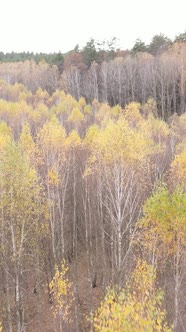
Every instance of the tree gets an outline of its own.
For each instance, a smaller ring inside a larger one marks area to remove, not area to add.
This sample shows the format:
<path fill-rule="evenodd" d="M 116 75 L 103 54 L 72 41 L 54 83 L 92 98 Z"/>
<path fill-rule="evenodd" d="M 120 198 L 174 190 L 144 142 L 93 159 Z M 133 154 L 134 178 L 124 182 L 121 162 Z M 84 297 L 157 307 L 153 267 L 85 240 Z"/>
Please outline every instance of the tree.
<path fill-rule="evenodd" d="M 181 33 L 177 35 L 176 36 L 174 42 L 186 42 L 186 29 L 185 32 Z"/>
<path fill-rule="evenodd" d="M 71 319 L 71 313 L 73 301 L 73 293 L 72 284 L 69 280 L 67 274 L 69 269 L 64 260 L 61 265 L 60 270 L 56 265 L 55 269 L 55 273 L 53 278 L 49 285 L 50 291 L 54 301 L 53 305 L 53 309 L 54 315 L 59 326 L 59 330 L 60 332 L 64 331 L 64 327 L 70 325 Z"/>
<path fill-rule="evenodd" d="M 135 43 L 132 49 L 132 51 L 134 54 L 140 52 L 147 52 L 148 50 L 147 46 L 145 44 L 142 40 L 138 38 Z"/>
<path fill-rule="evenodd" d="M 81 124 L 84 120 L 84 116 L 80 109 L 77 106 L 75 109 L 74 107 L 71 113 L 68 118 L 68 122 L 73 124 L 76 130 L 77 129 L 78 129 Z"/>
<path fill-rule="evenodd" d="M 22 130 L 20 136 L 20 146 L 22 150 L 25 154 L 25 157 L 27 157 L 31 165 L 35 167 L 37 169 L 39 166 L 39 152 L 34 141 L 30 131 L 30 127 L 29 127 L 28 123 L 25 123 L 22 128 Z"/>
<path fill-rule="evenodd" d="M 181 190 L 182 189 L 176 188 L 171 194 L 165 186 L 158 187 L 150 198 L 146 202 L 143 209 L 144 215 L 139 224 L 141 235 L 141 239 L 140 243 L 143 249 L 144 255 L 150 259 L 153 265 L 157 266 L 157 272 L 164 273 L 164 275 L 170 276 L 171 271 L 173 268 L 172 277 L 173 294 L 171 293 L 171 298 L 174 304 L 174 307 L 169 309 L 172 313 L 174 326 L 174 330 L 177 331 L 181 326 L 185 324 L 182 317 L 179 313 L 183 311 L 183 302 L 180 300 L 185 298 L 184 288 L 182 283 L 185 272 L 184 262 L 185 256 L 186 234 L 186 193 Z M 166 294 L 171 292 L 170 286 L 166 291 Z M 166 262 L 170 262 L 167 266 Z"/>
<path fill-rule="evenodd" d="M 88 66 L 90 66 L 90 64 L 94 61 L 96 61 L 97 57 L 97 53 L 95 41 L 92 37 L 86 44 L 82 51 L 83 55 L 83 59 L 85 64 Z"/>
<path fill-rule="evenodd" d="M 52 255 L 54 260 L 53 265 L 57 262 L 56 241 L 60 241 L 60 248 L 62 252 L 59 251 L 59 257 L 64 254 L 64 240 L 63 225 L 64 221 L 62 217 L 57 218 L 57 212 L 59 208 L 61 212 L 61 198 L 59 195 L 59 188 L 61 184 L 61 180 L 60 175 L 64 181 L 64 188 L 65 192 L 63 192 L 64 195 L 63 202 L 65 198 L 66 189 L 66 182 L 68 178 L 68 171 L 61 172 L 63 168 L 66 164 L 65 149 L 65 145 L 66 131 L 60 124 L 56 117 L 53 117 L 50 121 L 46 122 L 42 128 L 38 131 L 37 140 L 37 144 L 41 157 L 41 166 L 40 173 L 43 180 L 43 183 L 46 189 L 47 195 L 49 202 L 49 216 L 51 240 L 52 251 Z M 56 201 L 58 201 L 58 205 L 58 209 L 56 209 Z M 59 222 L 59 225 L 56 221 L 56 218 Z"/>
<path fill-rule="evenodd" d="M 1 122 L 0 125 L 0 151 L 4 151 L 3 150 L 7 144 L 9 144 L 12 140 L 12 132 L 11 128 L 7 126 L 6 122 Z"/>
<path fill-rule="evenodd" d="M 54 55 L 52 59 L 52 63 L 58 67 L 59 71 L 59 73 L 61 73 L 63 69 L 64 62 L 64 58 L 63 54 L 59 51 L 58 53 L 54 54 Z"/>
<path fill-rule="evenodd" d="M 96 312 L 93 320 L 95 331 L 103 332 L 119 332 L 123 331 L 128 332 L 137 332 L 152 331 L 156 332 L 160 331 L 165 332 L 171 332 L 171 329 L 166 322 L 166 312 L 162 309 L 163 299 L 163 294 L 161 290 L 155 288 L 155 271 L 153 266 L 149 265 L 144 261 L 139 261 L 131 277 L 131 279 L 127 284 L 125 288 L 118 291 L 114 289 L 108 290 L 106 295 L 100 306 Z"/>
<path fill-rule="evenodd" d="M 169 182 L 174 189 L 176 186 L 180 186 L 184 190 L 186 190 L 186 185 L 185 181 L 186 177 L 186 147 L 181 153 L 175 156 L 175 158 L 171 164 L 170 170 L 169 173 Z"/>
<path fill-rule="evenodd" d="M 13 316 L 15 317 L 16 327 L 17 332 L 24 332 L 25 320 L 28 320 L 29 313 L 26 305 L 27 301 L 26 292 L 28 279 L 28 271 L 36 266 L 35 259 L 38 252 L 38 247 L 42 237 L 46 230 L 47 207 L 42 188 L 38 180 L 35 170 L 29 166 L 29 163 L 18 146 L 14 143 L 10 143 L 4 149 L 1 154 L 0 163 L 0 167 L 1 171 L 0 176 L 1 201 L 0 208 L 0 240 L 1 262 L 3 269 L 4 281 L 3 281 L 6 297 L 6 314 L 8 325 L 7 330 L 12 332 Z"/>
<path fill-rule="evenodd" d="M 163 34 L 158 34 L 160 35 L 155 35 L 152 39 L 152 40 L 149 46 L 149 52 L 154 55 L 158 55 L 167 50 L 168 48 L 172 43 L 171 39 L 166 36 Z"/>
<path fill-rule="evenodd" d="M 102 243 L 103 259 L 105 256 L 105 252 L 108 251 L 111 267 L 111 277 L 113 285 L 116 283 L 121 286 L 123 282 L 123 272 L 130 255 L 131 243 L 131 239 L 134 235 L 136 230 L 135 223 L 139 216 L 140 210 L 140 203 L 144 196 L 145 186 L 145 177 L 142 176 L 144 167 L 146 169 L 148 162 L 148 156 L 150 152 L 151 140 L 146 140 L 144 133 L 137 130 L 131 130 L 128 122 L 122 116 L 116 121 L 109 121 L 105 128 L 97 130 L 96 127 L 90 128 L 85 139 L 85 143 L 90 150 L 90 155 L 87 162 L 87 167 L 83 176 L 96 177 L 96 181 L 95 185 L 100 202 L 99 201 L 101 216 L 97 218 L 103 221 L 99 224 L 102 234 Z"/>

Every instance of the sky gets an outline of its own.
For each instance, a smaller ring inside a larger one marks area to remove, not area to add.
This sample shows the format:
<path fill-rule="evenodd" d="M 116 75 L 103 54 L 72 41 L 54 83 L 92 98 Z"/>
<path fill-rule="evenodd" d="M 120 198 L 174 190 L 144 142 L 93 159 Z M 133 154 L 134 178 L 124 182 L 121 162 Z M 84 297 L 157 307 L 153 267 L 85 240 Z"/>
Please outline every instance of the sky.
<path fill-rule="evenodd" d="M 162 33 L 173 39 L 177 34 L 182 33 L 186 30 L 186 22 L 185 18 L 186 0 L 92 0 L 0 0 L 0 51 L 7 52 L 13 51 L 18 52 L 27 51 L 52 53 L 60 51 L 64 53 L 73 49 L 78 43 L 82 48 L 89 41 L 91 37 L 98 41 L 107 40 L 117 36 L 118 40 L 118 46 L 122 49 L 131 49 L 138 37 L 148 45 L 154 35 Z"/>

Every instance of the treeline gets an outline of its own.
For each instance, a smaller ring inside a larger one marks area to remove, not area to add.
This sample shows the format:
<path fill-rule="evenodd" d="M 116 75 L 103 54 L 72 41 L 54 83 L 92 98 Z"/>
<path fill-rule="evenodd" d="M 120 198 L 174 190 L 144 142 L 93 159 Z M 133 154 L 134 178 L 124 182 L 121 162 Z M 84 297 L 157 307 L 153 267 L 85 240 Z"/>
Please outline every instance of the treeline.
<path fill-rule="evenodd" d="M 71 52 L 81 53 L 83 59 L 83 63 L 90 65 L 92 61 L 100 62 L 104 60 L 108 60 L 112 59 L 117 56 L 118 56 L 118 52 L 122 52 L 122 51 L 119 45 L 119 40 L 115 37 L 113 37 L 108 40 L 98 41 L 92 38 L 85 45 L 81 49 L 78 43 L 73 50 L 69 50 L 69 52 L 65 53 L 61 53 L 61 51 L 52 53 L 47 53 L 39 52 L 41 53 L 27 52 L 13 52 L 15 51 L 5 53 L 1 51 L 0 54 L 0 62 L 16 62 L 29 60 L 33 60 L 37 63 L 43 60 L 49 63 L 56 64 L 56 62 L 61 61 L 62 64 L 65 58 L 68 58 Z M 164 34 L 154 35 L 148 46 L 139 38 L 136 41 L 132 49 L 127 51 L 132 53 L 139 52 L 147 52 L 154 55 L 159 54 L 166 50 L 171 44 L 178 42 L 186 42 L 186 31 L 179 34 L 172 40 Z"/>
<path fill-rule="evenodd" d="M 132 102 L 122 108 L 118 105 L 113 107 L 95 100 L 88 105 L 83 97 L 77 100 L 59 89 L 53 95 L 40 88 L 33 94 L 20 84 L 10 85 L 1 81 L 0 90 L 0 265 L 0 319 L 5 332 L 53 331 L 108 331 L 112 327 L 114 331 L 135 331 L 144 330 L 145 326 L 154 331 L 183 331 L 186 324 L 185 308 L 186 290 L 185 284 L 186 208 L 186 114 L 179 115 L 173 114 L 166 123 L 159 117 L 156 103 L 152 98 L 143 104 Z M 98 310 L 94 315 L 108 286 L 112 287 Z"/>
<path fill-rule="evenodd" d="M 36 55 L 33 58 L 31 52 L 25 62 L 26 57 L 19 62 L 9 61 L 0 63 L 0 78 L 4 80 L 9 84 L 22 83 L 33 93 L 40 87 L 51 95 L 58 89 L 63 89 L 66 93 L 70 93 L 77 101 L 80 97 L 84 97 L 87 103 L 91 103 L 95 99 L 102 103 L 107 103 L 111 106 L 118 105 L 124 107 L 129 103 L 133 101 L 139 102 L 144 105 L 149 98 L 153 98 L 157 106 L 159 116 L 166 120 L 174 113 L 183 114 L 186 109 L 186 53 L 185 32 L 176 37 L 174 42 L 163 35 L 154 36 L 150 44 L 146 45 L 138 39 L 131 51 L 124 51 L 116 49 L 116 40 L 115 38 L 108 42 L 97 43 L 92 39 L 80 50 L 78 46 L 67 54 Z"/>
<path fill-rule="evenodd" d="M 54 64 L 58 66 L 59 68 L 63 65 L 64 59 L 64 58 L 61 52 L 55 53 L 49 53 L 51 54 L 43 53 L 23 52 L 18 53 L 11 51 L 13 52 L 8 53 L 0 52 L 0 61 L 1 63 L 6 62 L 4 63 L 11 62 L 23 62 L 27 60 L 32 60 L 36 62 L 37 64 L 42 61 L 44 61 L 50 64 Z"/>

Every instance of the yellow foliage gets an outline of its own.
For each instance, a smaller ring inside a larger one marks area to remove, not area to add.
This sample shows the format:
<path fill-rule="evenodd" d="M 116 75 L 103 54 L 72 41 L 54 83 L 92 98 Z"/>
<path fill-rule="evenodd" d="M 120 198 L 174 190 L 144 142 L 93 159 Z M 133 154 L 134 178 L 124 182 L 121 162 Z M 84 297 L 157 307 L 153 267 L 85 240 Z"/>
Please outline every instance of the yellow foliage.
<path fill-rule="evenodd" d="M 92 114 L 92 109 L 90 105 L 86 105 L 83 110 L 83 112 L 85 115 L 90 114 Z"/>
<path fill-rule="evenodd" d="M 80 111 L 78 107 L 74 107 L 72 111 L 68 118 L 68 121 L 74 123 L 74 124 L 78 124 L 82 121 L 84 120 L 84 116 L 82 112 Z"/>
<path fill-rule="evenodd" d="M 149 117 L 146 122 L 146 126 L 143 127 L 143 130 L 148 132 L 154 141 L 155 143 L 160 144 L 164 143 L 165 139 L 167 138 L 170 133 L 170 130 L 168 126 L 164 121 L 160 119 L 156 119 L 152 116 L 149 116 Z"/>
<path fill-rule="evenodd" d="M 49 121 L 47 121 L 38 133 L 38 142 L 40 146 L 44 152 L 45 154 L 48 151 L 54 152 L 62 149 L 65 141 L 66 136 L 66 132 L 65 130 L 60 124 L 56 117 L 54 117 Z"/>
<path fill-rule="evenodd" d="M 9 128 L 5 122 L 1 122 L 0 125 L 0 151 L 2 151 L 6 145 L 10 143 L 12 139 L 12 133 L 11 128 Z"/>
<path fill-rule="evenodd" d="M 10 137 L 12 137 L 12 131 L 10 127 L 8 127 L 8 125 L 4 122 L 2 121 L 0 124 L 0 135 Z"/>
<path fill-rule="evenodd" d="M 81 145 L 81 139 L 77 132 L 78 131 L 73 130 L 73 132 L 72 130 L 66 139 L 66 141 L 65 142 L 68 147 L 73 147 L 73 148 L 77 147 Z"/>
<path fill-rule="evenodd" d="M 48 99 L 49 95 L 47 91 L 45 90 L 43 90 L 39 87 L 36 92 L 36 96 L 40 99 L 38 100 L 43 100 Z"/>
<path fill-rule="evenodd" d="M 111 108 L 110 107 L 107 103 L 103 103 L 98 109 L 98 111 L 96 113 L 96 120 L 100 123 L 104 122 L 105 124 L 110 118 L 110 112 Z"/>
<path fill-rule="evenodd" d="M 86 102 L 84 98 L 82 97 L 81 97 L 78 102 L 79 105 L 82 110 L 83 110 L 86 105 Z"/>
<path fill-rule="evenodd" d="M 93 126 L 88 130 L 87 135 L 84 142 L 90 145 L 92 149 L 92 153 L 98 156 L 98 159 L 104 163 L 111 163 L 116 161 L 125 162 L 130 164 L 135 162 L 142 161 L 151 151 L 151 141 L 146 139 L 144 133 L 136 130 L 132 130 L 126 120 L 120 118 L 117 122 L 109 121 L 106 127 L 98 131 L 97 127 Z"/>
<path fill-rule="evenodd" d="M 104 299 L 92 319 L 95 331 L 100 332 L 142 332 L 146 331 L 163 332 L 169 332 L 171 331 L 166 322 L 166 312 L 162 309 L 163 293 L 159 290 L 154 290 L 153 285 L 155 278 L 155 272 L 152 266 L 149 265 L 144 261 L 139 260 L 137 265 L 126 288 L 121 290 L 118 292 L 113 289 L 109 289 Z"/>
<path fill-rule="evenodd" d="M 56 171 L 52 168 L 50 170 L 49 168 L 48 175 L 49 184 L 50 184 L 54 186 L 57 186 L 58 185 L 60 180 L 59 181 L 59 177 Z"/>
<path fill-rule="evenodd" d="M 131 280 L 131 285 L 134 285 L 134 288 L 138 288 L 137 289 L 143 297 L 143 293 L 151 291 L 153 291 L 153 288 L 156 275 L 155 276 L 155 271 L 152 265 L 148 265 L 146 261 L 140 260 L 138 260 L 137 265 L 132 275 Z"/>
<path fill-rule="evenodd" d="M 134 127 L 138 125 L 143 119 L 141 114 L 140 113 L 140 109 L 141 105 L 140 104 L 135 102 L 131 102 L 130 104 L 125 107 L 124 114 L 125 119 L 127 120 L 131 127 Z"/>
<path fill-rule="evenodd" d="M 122 112 L 122 108 L 118 105 L 114 106 L 115 107 L 111 107 L 106 103 L 101 104 L 101 105 L 96 113 L 96 120 L 100 123 L 104 125 L 106 125 L 108 121 L 113 119 L 117 120 Z"/>
<path fill-rule="evenodd" d="M 97 139 L 96 138 L 99 133 L 99 129 L 97 125 L 91 125 L 93 126 L 89 127 L 86 133 L 85 139 L 84 140 L 84 144 L 88 146 L 89 147 L 90 147 L 95 143 L 93 142 Z"/>
<path fill-rule="evenodd" d="M 171 139 L 175 147 L 176 154 L 180 154 L 186 147 L 186 115 L 185 113 L 180 116 L 176 115 L 178 114 L 173 114 L 169 120 L 170 123 Z"/>
<path fill-rule="evenodd" d="M 4 220 L 11 220 L 11 224 L 14 230 L 14 239 L 13 240 L 17 245 L 12 247 L 12 253 L 10 250 L 10 258 L 19 254 L 27 248 L 34 247 L 39 236 L 41 236 L 45 227 L 42 228 L 41 224 L 45 224 L 46 220 L 44 216 L 48 206 L 43 194 L 43 189 L 38 180 L 37 174 L 35 169 L 30 167 L 27 159 L 23 154 L 19 146 L 11 142 L 3 151 L 0 162 L 1 171 L 0 176 L 0 195 L 1 193 L 0 206 L 1 212 L 3 211 L 3 216 Z M 6 233 L 10 232 L 10 224 L 7 224 Z M 11 212 L 11 218 L 10 215 L 10 210 Z M 41 214 L 42 216 L 42 222 L 41 219 Z"/>
<path fill-rule="evenodd" d="M 40 157 L 38 148 L 35 143 L 31 134 L 30 127 L 28 123 L 25 123 L 22 128 L 19 141 L 20 146 L 25 155 L 28 159 L 31 165 L 35 166 L 36 168 L 41 163 L 41 159 Z"/>
<path fill-rule="evenodd" d="M 140 124 L 140 131 L 143 132 L 144 136 L 148 139 L 152 141 L 153 143 L 151 146 L 151 153 L 153 154 L 157 154 L 162 155 L 166 152 L 167 142 L 170 134 L 170 130 L 167 124 L 162 120 L 157 118 L 157 120 L 151 113 L 148 118 L 143 120 Z"/>
<path fill-rule="evenodd" d="M 139 225 L 141 232 L 141 243 L 142 247 L 146 248 L 147 252 L 153 252 L 153 254 L 156 249 L 156 258 L 162 259 L 164 254 L 165 257 L 175 255 L 179 249 L 180 258 L 186 244 L 186 194 L 178 188 L 170 194 L 166 187 L 161 187 L 156 189 L 154 193 L 146 202 L 143 209 L 144 213 L 144 217 L 140 221 Z"/>
<path fill-rule="evenodd" d="M 27 91 L 23 91 L 21 92 L 20 92 L 18 100 L 20 102 L 25 101 L 30 97 L 32 96 L 32 93 Z"/>
<path fill-rule="evenodd" d="M 23 125 L 22 130 L 20 137 L 20 142 L 21 146 L 25 152 L 27 152 L 29 155 L 34 153 L 35 149 L 36 149 L 35 144 L 34 142 L 31 134 L 29 125 L 27 123 Z"/>
<path fill-rule="evenodd" d="M 176 156 L 171 165 L 170 170 L 170 182 L 175 186 L 179 185 L 185 187 L 186 187 L 186 147 L 183 151 L 183 152 Z"/>
<path fill-rule="evenodd" d="M 54 315 L 55 317 L 59 316 L 65 321 L 69 319 L 71 308 L 73 301 L 73 295 L 72 284 L 69 280 L 67 274 L 69 269 L 65 262 L 63 260 L 60 270 L 56 265 L 55 270 L 55 274 L 52 280 L 49 285 L 50 291 L 54 299 L 54 305 L 53 307 L 54 311 Z"/>
<path fill-rule="evenodd" d="M 122 110 L 121 106 L 117 105 L 113 107 L 110 109 L 110 117 L 114 119 L 117 119 L 122 112 Z"/>

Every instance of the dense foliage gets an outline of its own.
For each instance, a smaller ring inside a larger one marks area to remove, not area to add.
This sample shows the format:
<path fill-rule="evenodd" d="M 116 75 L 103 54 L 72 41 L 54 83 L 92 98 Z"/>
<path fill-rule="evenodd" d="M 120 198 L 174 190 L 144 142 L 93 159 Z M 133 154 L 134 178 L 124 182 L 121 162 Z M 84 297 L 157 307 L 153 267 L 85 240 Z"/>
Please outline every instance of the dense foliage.
<path fill-rule="evenodd" d="M 93 94 L 88 103 L 81 94 L 75 98 L 59 88 L 58 69 L 44 62 L 37 64 L 31 60 L 18 64 L 0 64 L 0 74 L 4 69 L 5 81 L 0 81 L 0 294 L 1 301 L 0 316 L 3 331 L 11 332 L 50 331 L 140 331 L 185 331 L 186 270 L 186 139 L 185 86 L 185 72 L 182 53 L 175 57 L 174 49 L 155 58 L 148 54 L 114 59 L 107 63 L 93 64 L 85 71 L 85 75 L 93 74 L 86 86 L 92 94 L 96 68 L 112 68 L 112 75 L 107 79 L 119 82 L 114 73 L 121 74 L 120 83 L 125 76 L 120 72 L 121 67 L 129 70 L 126 82 L 132 95 L 120 104 L 116 98 L 115 103 L 101 102 Z M 156 77 L 154 93 L 163 93 L 156 96 L 146 93 L 150 85 L 145 71 L 142 82 L 147 88 L 135 84 L 132 78 L 148 63 L 150 71 L 158 63 L 164 66 Z M 140 88 L 144 95 L 142 103 L 132 101 Z M 177 85 L 171 68 L 166 61 L 173 61 L 175 72 L 181 80 Z M 171 69 L 171 79 L 167 82 L 166 71 Z M 79 70 L 77 66 L 67 70 L 77 74 Z M 184 43 L 173 45 L 184 51 Z M 184 99 L 177 99 L 179 87 Z M 127 91 L 119 88 L 120 97 Z M 180 60 L 184 67 L 177 67 Z M 168 119 L 166 123 L 159 114 Z M 137 61 L 140 66 L 132 67 Z M 71 83 L 70 75 L 66 82 Z M 62 76 L 67 75 L 66 69 Z"/>
<path fill-rule="evenodd" d="M 80 97 L 84 97 L 87 103 L 91 103 L 95 99 L 102 103 L 107 102 L 110 106 L 119 105 L 124 107 L 131 102 L 135 101 L 144 104 L 149 98 L 153 98 L 156 104 L 158 113 L 160 117 L 166 120 L 174 113 L 183 114 L 186 108 L 186 53 L 185 32 L 175 37 L 174 42 L 162 34 L 154 36 L 149 45 L 138 39 L 131 50 L 120 50 L 117 45 L 117 38 L 100 42 L 90 39 L 85 46 L 80 49 L 78 45 L 67 53 L 63 55 L 61 52 L 48 54 L 43 53 L 35 54 L 27 52 L 19 53 L 0 53 L 0 79 L 5 80 L 9 84 L 21 83 L 34 94 L 39 86 L 50 94 L 54 93 L 57 89 L 63 89 L 66 93 L 70 93 L 78 101 Z"/>

